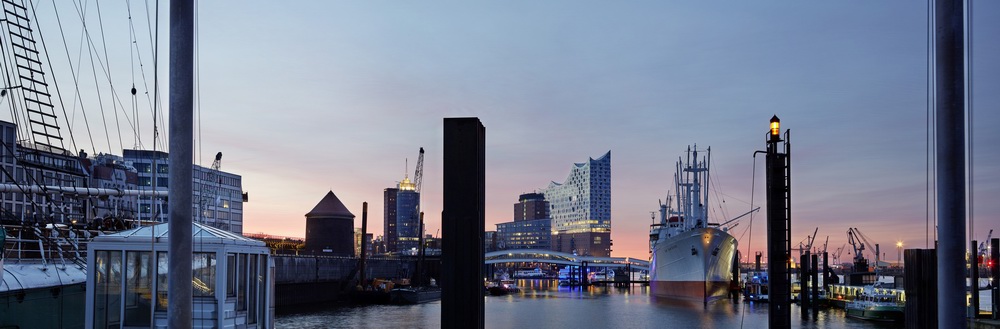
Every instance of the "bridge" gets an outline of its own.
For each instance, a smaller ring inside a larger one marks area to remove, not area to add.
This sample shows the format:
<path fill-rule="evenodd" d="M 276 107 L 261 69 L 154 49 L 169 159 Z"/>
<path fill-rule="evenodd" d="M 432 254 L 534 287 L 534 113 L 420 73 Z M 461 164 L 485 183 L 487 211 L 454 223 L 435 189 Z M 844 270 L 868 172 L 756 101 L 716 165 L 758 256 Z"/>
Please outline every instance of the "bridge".
<path fill-rule="evenodd" d="M 628 257 L 603 257 L 579 256 L 567 253 L 548 250 L 532 249 L 515 249 L 511 250 L 503 250 L 485 253 L 485 264 L 512 263 L 516 262 L 539 263 L 545 263 L 563 265 L 581 266 L 585 264 L 589 267 L 618 268 L 622 268 L 629 267 L 633 270 L 649 271 L 649 261 L 643 259 L 639 259 Z"/>

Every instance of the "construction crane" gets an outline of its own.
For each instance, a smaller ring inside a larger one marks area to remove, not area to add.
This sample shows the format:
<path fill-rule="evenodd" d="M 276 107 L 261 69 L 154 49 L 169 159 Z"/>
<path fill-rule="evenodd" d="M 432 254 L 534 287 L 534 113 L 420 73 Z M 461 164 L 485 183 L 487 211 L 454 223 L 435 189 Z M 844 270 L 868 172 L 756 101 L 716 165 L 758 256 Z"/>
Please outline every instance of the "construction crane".
<path fill-rule="evenodd" d="M 424 158 L 424 149 L 421 147 L 419 150 L 419 155 L 417 163 L 415 170 L 414 177 L 415 191 L 420 194 L 422 183 L 423 168 Z"/>
<path fill-rule="evenodd" d="M 219 193 L 218 189 L 221 189 L 221 185 L 222 181 L 220 175 L 218 174 L 221 169 L 222 152 L 218 152 L 215 157 L 210 171 L 207 172 L 206 178 L 203 182 L 202 194 L 201 196 L 199 214 L 202 218 L 202 222 L 203 224 L 206 211 L 206 204 L 208 200 L 214 200 L 214 207 L 217 211 L 219 200 Z M 232 229 L 230 226 L 229 228 L 230 232 Z"/>
<path fill-rule="evenodd" d="M 215 157 L 215 158 L 211 167 L 214 172 L 216 172 L 220 171 L 221 167 L 222 152 L 218 152 Z"/>
<path fill-rule="evenodd" d="M 424 155 L 424 149 L 420 146 L 418 159 L 414 174 L 414 183 L 415 191 L 417 194 L 417 209 L 415 213 L 422 214 L 420 206 L 421 204 L 420 191 L 421 193 L 423 171 Z M 418 237 L 423 237 L 424 233 L 422 225 L 418 230 Z"/>

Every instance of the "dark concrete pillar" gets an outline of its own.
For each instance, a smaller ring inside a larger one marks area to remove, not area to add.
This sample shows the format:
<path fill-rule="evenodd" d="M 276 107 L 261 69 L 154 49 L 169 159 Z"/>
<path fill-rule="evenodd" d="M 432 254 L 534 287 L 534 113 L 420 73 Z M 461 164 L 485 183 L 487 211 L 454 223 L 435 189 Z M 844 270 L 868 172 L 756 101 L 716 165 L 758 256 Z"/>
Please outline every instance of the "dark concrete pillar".
<path fill-rule="evenodd" d="M 811 306 L 811 295 L 809 291 L 810 265 L 810 253 L 808 252 L 800 256 L 799 279 L 800 292 L 799 296 L 800 312 L 803 319 L 807 319 L 809 314 L 809 310 Z"/>
<path fill-rule="evenodd" d="M 441 328 L 484 328 L 485 323 L 484 310 L 483 267 L 484 260 L 483 245 L 485 226 L 485 128 L 478 118 L 444 118 L 443 176 L 442 261 L 441 285 L 442 289 Z"/>
<path fill-rule="evenodd" d="M 813 254 L 811 256 L 810 275 L 811 273 L 810 281 L 810 285 L 811 301 L 812 311 L 815 319 L 818 312 L 819 296 L 819 290 L 818 261 L 819 255 Z"/>
<path fill-rule="evenodd" d="M 937 262 L 936 249 L 906 249 L 904 253 L 904 282 L 906 299 L 905 306 L 905 324 L 907 328 L 936 328 L 938 324 L 938 310 Z M 962 318 L 964 320 L 964 313 Z"/>
<path fill-rule="evenodd" d="M 366 251 L 368 242 L 366 241 L 367 231 L 368 203 L 363 201 L 362 218 L 361 243 L 360 258 L 360 275 L 359 284 L 363 287 L 365 286 L 367 277 L 366 268 L 367 253 Z"/>
<path fill-rule="evenodd" d="M 1000 287 L 998 287 L 998 282 L 1000 278 L 1000 239 L 994 238 L 990 240 L 991 249 L 990 258 L 991 288 L 992 316 L 993 319 L 1000 319 L 1000 305 L 997 304 L 1000 302 Z"/>
<path fill-rule="evenodd" d="M 938 229 L 937 268 L 938 307 L 937 311 L 940 328 L 967 328 L 965 307 L 966 303 L 965 248 L 966 234 L 966 188 L 965 101 L 965 39 L 964 0 L 935 0 L 935 30 L 936 79 L 936 160 Z"/>
<path fill-rule="evenodd" d="M 823 284 L 823 291 L 827 293 L 828 298 L 830 298 L 829 291 L 829 283 L 830 285 L 829 274 L 830 272 L 828 252 L 823 252 L 823 279 L 824 277 Z"/>
<path fill-rule="evenodd" d="M 978 316 L 980 301 L 978 290 L 979 274 L 979 265 L 978 244 L 976 240 L 972 240 L 970 243 L 970 254 L 970 291 L 971 303 L 969 311 L 970 316 L 974 318 Z"/>

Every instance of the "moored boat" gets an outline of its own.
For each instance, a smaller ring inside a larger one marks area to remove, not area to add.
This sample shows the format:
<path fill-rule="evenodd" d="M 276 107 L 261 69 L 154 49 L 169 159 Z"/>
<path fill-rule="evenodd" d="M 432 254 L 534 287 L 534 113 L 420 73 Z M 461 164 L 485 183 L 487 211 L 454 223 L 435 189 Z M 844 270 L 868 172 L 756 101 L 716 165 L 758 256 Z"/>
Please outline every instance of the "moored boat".
<path fill-rule="evenodd" d="M 541 279 L 547 277 L 546 273 L 539 268 L 535 268 L 530 270 L 519 270 L 514 272 L 513 278 L 534 279 Z"/>
<path fill-rule="evenodd" d="M 650 245 L 652 253 L 650 283 L 652 294 L 657 297 L 707 303 L 727 296 L 732 278 L 732 271 L 737 248 L 737 241 L 723 226 L 708 222 L 708 192 L 703 186 L 707 186 L 709 177 L 708 157 L 698 159 L 699 151 L 696 146 L 693 151 L 689 147 L 689 154 L 687 163 L 680 161 L 676 166 L 674 199 L 668 195 L 667 202 L 660 205 L 659 223 L 651 225 L 650 236 Z"/>
<path fill-rule="evenodd" d="M 875 321 L 900 322 L 904 320 L 904 310 L 905 306 L 900 300 L 899 295 L 878 291 L 875 286 L 865 286 L 859 295 L 854 300 L 847 303 L 845 309 L 848 316 L 861 319 Z"/>

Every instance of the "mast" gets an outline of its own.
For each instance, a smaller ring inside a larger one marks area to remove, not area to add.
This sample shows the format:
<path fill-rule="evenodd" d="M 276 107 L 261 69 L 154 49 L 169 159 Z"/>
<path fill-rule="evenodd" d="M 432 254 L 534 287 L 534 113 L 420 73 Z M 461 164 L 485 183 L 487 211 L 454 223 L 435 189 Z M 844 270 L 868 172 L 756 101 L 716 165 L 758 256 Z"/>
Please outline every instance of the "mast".
<path fill-rule="evenodd" d="M 169 212 L 168 287 L 168 320 L 171 328 L 192 328 L 192 248 L 192 190 L 193 152 L 192 148 L 193 126 L 193 9 L 193 0 L 170 0 L 170 54 L 169 80 L 170 100 L 169 126 L 171 133 L 169 137 L 169 149 L 170 181 L 168 206 Z"/>

